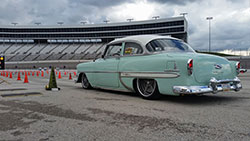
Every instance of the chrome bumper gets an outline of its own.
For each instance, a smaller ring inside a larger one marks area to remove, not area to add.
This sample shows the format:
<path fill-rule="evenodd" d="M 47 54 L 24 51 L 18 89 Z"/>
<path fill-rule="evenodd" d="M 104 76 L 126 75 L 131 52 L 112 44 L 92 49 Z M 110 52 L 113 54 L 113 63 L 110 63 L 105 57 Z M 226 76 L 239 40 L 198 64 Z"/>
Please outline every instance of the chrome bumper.
<path fill-rule="evenodd" d="M 223 91 L 229 91 L 231 90 L 238 91 L 243 88 L 242 87 L 242 86 L 238 77 L 233 78 L 235 79 L 216 80 L 215 78 L 211 78 L 208 86 L 174 86 L 173 88 L 173 92 L 179 94 L 196 94 L 211 93 L 215 93 Z"/>

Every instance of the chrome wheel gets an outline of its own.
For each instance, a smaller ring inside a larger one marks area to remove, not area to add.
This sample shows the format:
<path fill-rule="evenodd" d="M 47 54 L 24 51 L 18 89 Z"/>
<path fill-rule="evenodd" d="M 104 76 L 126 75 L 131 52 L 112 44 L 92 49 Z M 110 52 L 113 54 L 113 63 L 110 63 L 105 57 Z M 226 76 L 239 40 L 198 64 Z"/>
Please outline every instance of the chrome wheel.
<path fill-rule="evenodd" d="M 82 77 L 82 83 L 81 83 L 83 88 L 86 89 L 90 89 L 91 87 L 91 86 L 85 74 L 83 74 Z"/>
<path fill-rule="evenodd" d="M 144 98 L 149 99 L 153 99 L 158 98 L 159 94 L 158 90 L 157 83 L 154 79 L 137 79 L 137 90 L 140 95 Z"/>

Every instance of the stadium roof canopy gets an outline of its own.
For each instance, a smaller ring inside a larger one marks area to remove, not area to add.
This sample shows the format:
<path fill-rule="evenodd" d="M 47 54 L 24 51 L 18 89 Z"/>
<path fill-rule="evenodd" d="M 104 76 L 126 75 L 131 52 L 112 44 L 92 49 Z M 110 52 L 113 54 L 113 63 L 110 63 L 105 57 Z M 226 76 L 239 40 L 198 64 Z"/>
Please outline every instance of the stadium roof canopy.
<path fill-rule="evenodd" d="M 101 39 L 107 41 L 112 40 L 115 38 L 123 37 L 133 35 L 156 34 L 164 35 L 168 35 L 179 38 L 187 42 L 187 22 L 185 17 L 176 17 L 170 18 L 151 20 L 139 21 L 123 22 L 119 23 L 95 24 L 73 25 L 42 26 L 0 26 L 0 40 L 42 40 L 44 41 L 54 39 L 68 39 L 66 40 L 75 39 Z"/>

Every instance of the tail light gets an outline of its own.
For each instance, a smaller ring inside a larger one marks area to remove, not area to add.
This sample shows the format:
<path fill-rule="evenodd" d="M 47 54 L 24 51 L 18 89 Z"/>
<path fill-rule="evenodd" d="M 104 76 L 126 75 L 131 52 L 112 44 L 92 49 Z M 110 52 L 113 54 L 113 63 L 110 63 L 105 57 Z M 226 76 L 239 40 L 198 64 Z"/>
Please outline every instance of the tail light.
<path fill-rule="evenodd" d="M 193 59 L 189 59 L 187 63 L 187 67 L 188 75 L 192 75 L 193 71 Z"/>
<path fill-rule="evenodd" d="M 236 65 L 236 69 L 240 69 L 240 62 L 237 62 Z"/>
<path fill-rule="evenodd" d="M 240 72 L 241 65 L 240 67 L 240 62 L 237 62 L 236 65 L 236 69 L 237 73 L 241 73 Z"/>

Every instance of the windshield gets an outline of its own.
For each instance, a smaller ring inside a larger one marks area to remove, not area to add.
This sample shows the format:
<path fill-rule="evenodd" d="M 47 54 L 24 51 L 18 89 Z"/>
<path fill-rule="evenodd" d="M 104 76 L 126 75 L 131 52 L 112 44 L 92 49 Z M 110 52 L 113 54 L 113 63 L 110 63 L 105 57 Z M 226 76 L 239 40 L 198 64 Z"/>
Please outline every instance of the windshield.
<path fill-rule="evenodd" d="M 146 45 L 146 49 L 147 47 L 148 51 L 153 52 L 190 52 L 194 53 L 195 51 L 187 44 L 182 41 L 173 39 L 155 39 L 157 40 L 153 40 Z"/>

